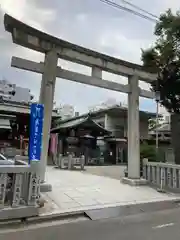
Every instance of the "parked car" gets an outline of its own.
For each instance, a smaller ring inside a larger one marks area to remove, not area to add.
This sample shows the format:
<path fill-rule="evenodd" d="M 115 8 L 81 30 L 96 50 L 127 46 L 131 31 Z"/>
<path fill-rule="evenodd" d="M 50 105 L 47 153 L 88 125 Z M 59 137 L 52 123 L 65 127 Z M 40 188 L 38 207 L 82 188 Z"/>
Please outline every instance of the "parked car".
<path fill-rule="evenodd" d="M 14 160 L 13 159 L 9 159 L 4 156 L 4 155 L 0 153 L 0 165 L 14 165 Z"/>

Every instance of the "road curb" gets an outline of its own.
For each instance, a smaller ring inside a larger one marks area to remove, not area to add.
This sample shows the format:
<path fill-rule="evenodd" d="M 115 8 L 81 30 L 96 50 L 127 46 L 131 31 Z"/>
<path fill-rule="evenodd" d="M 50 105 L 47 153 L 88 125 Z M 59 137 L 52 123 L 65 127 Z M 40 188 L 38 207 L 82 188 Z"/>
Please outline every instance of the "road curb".
<path fill-rule="evenodd" d="M 166 200 L 162 200 L 146 202 L 130 204 L 122 205 L 108 206 L 96 208 L 88 209 L 84 209 L 75 211 L 71 211 L 62 213 L 54 213 L 47 215 L 39 215 L 41 216 L 27 218 L 26 221 L 28 223 L 32 223 L 45 222 L 53 220 L 57 220 L 74 219 L 82 217 L 86 217 L 90 219 L 87 214 L 87 212 L 91 211 L 104 210 L 117 207 L 126 209 L 130 208 L 134 208 L 134 209 L 139 207 L 143 208 L 151 205 L 154 207 L 158 205 L 158 206 L 162 204 L 163 204 L 163 207 L 166 208 L 170 207 L 171 208 L 180 204 L 180 197 L 176 198 Z"/>
<path fill-rule="evenodd" d="M 82 217 L 86 217 L 84 211 L 75 211 L 75 212 L 57 213 L 53 213 L 49 215 L 42 215 L 34 217 L 31 217 L 27 218 L 3 221 L 0 222 L 0 229 L 4 229 L 14 227 L 12 228 L 17 228 L 30 224 L 36 224 L 48 222 L 64 220 L 75 220 Z"/>
<path fill-rule="evenodd" d="M 35 217 L 28 218 L 26 221 L 28 223 L 37 222 L 55 220 L 64 220 L 69 218 L 71 219 L 75 218 L 84 217 L 85 215 L 84 211 L 83 210 L 81 211 L 68 212 L 62 213 L 54 213 L 47 215 L 42 215 Z"/>
<path fill-rule="evenodd" d="M 121 217 L 143 213 L 153 212 L 157 211 L 161 211 L 169 209 L 180 208 L 180 198 L 173 198 L 175 199 L 163 200 L 155 201 L 138 203 L 116 206 L 109 207 L 109 208 L 89 210 L 85 211 L 85 215 L 90 219 L 93 220 L 97 220 L 104 219 Z"/>
<path fill-rule="evenodd" d="M 180 197 L 176 198 L 167 200 L 162 200 L 156 201 L 137 203 L 124 205 L 108 206 L 103 208 L 86 209 L 68 212 L 60 213 L 54 213 L 47 215 L 39 215 L 39 216 L 20 219 L 14 220 L 0 221 L 0 229 L 13 227 L 14 228 L 27 225 L 30 224 L 35 224 L 52 221 L 69 220 L 67 219 L 73 220 L 84 217 L 90 220 L 93 220 L 90 215 L 94 212 L 98 212 L 96 214 L 99 212 L 103 211 L 107 211 L 110 209 L 116 208 L 127 209 L 140 209 L 140 212 L 147 212 L 146 207 L 151 205 L 154 210 L 158 205 L 157 211 L 174 208 L 176 207 L 180 207 Z"/>

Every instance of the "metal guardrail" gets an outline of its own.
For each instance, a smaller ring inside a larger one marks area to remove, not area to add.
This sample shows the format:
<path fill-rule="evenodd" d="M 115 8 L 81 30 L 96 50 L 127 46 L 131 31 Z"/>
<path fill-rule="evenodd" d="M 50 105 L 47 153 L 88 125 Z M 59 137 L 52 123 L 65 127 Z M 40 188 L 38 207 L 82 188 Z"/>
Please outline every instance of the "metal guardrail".
<path fill-rule="evenodd" d="M 145 178 L 149 183 L 154 185 L 160 188 L 160 189 L 169 190 L 175 192 L 180 192 L 180 165 L 172 164 L 157 162 L 149 162 L 146 160 L 144 160 L 143 165 L 143 178 Z"/>

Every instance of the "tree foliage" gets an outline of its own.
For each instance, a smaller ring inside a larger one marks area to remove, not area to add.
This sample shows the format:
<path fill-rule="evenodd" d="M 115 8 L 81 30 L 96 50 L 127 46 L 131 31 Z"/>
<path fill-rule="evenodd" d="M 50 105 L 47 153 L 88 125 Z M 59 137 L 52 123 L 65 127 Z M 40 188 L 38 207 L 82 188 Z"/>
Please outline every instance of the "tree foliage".
<path fill-rule="evenodd" d="M 140 158 L 141 160 L 145 158 L 146 158 L 150 161 L 157 161 L 156 150 L 154 146 L 150 145 L 149 145 L 146 143 L 142 143 L 140 146 Z"/>
<path fill-rule="evenodd" d="M 149 119 L 148 124 L 148 129 L 151 130 L 155 128 L 156 128 L 156 120 L 154 119 Z"/>
<path fill-rule="evenodd" d="M 143 64 L 146 70 L 153 73 L 157 73 L 157 81 L 152 82 L 152 90 L 160 92 L 160 102 L 169 112 L 174 113 L 180 113 L 180 12 L 173 14 L 170 9 L 160 16 L 159 20 L 156 24 L 154 33 L 156 37 L 156 41 L 152 47 L 146 50 L 142 50 L 142 58 Z"/>
<path fill-rule="evenodd" d="M 140 146 L 140 155 L 141 163 L 143 159 L 146 158 L 149 160 L 147 161 L 154 162 L 165 162 L 164 152 L 160 149 L 158 149 L 158 152 L 155 146 L 154 145 L 150 145 L 146 142 L 143 142 Z"/>
<path fill-rule="evenodd" d="M 156 119 L 153 118 L 149 119 L 148 124 L 148 128 L 149 130 L 153 130 L 157 127 L 160 127 L 162 124 L 163 119 L 164 118 L 160 117 L 159 117 L 157 122 Z"/>

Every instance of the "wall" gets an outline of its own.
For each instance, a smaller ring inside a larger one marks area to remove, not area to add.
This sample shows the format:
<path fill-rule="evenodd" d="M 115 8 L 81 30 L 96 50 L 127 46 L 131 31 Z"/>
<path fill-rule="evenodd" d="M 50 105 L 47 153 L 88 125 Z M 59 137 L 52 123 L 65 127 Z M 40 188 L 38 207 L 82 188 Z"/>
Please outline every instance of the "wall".
<path fill-rule="evenodd" d="M 122 137 L 127 137 L 127 118 L 119 117 L 120 118 L 109 116 L 111 115 L 106 114 L 105 117 L 105 128 L 110 131 L 112 131 L 114 136 L 121 138 Z M 148 119 L 141 119 L 140 122 L 140 137 L 143 138 L 148 138 Z"/>
<path fill-rule="evenodd" d="M 127 137 L 127 118 L 119 117 L 115 117 L 108 115 L 110 114 L 106 114 L 102 117 L 93 118 L 93 120 L 102 126 L 106 129 L 112 132 L 115 137 L 119 138 Z M 140 119 L 140 138 L 143 139 L 147 139 L 148 137 L 148 120 L 147 118 L 145 119 Z"/>
<path fill-rule="evenodd" d="M 144 120 L 140 119 L 140 138 L 143 139 L 147 139 L 148 137 L 148 119 L 142 119 Z"/>
<path fill-rule="evenodd" d="M 31 102 L 31 94 L 29 89 L 28 88 L 24 88 L 16 86 L 14 90 L 15 90 L 15 93 L 13 97 L 13 94 L 10 98 L 10 100 L 17 102 L 22 102 L 27 103 Z"/>
<path fill-rule="evenodd" d="M 125 131 L 126 133 L 127 125 L 127 119 L 125 118 L 116 118 L 111 116 L 107 114 L 105 114 L 105 128 L 110 131 L 112 132 L 113 136 L 118 137 L 116 138 L 121 138 L 122 136 L 122 138 L 126 135 Z"/>
<path fill-rule="evenodd" d="M 127 121 L 127 117 L 114 117 L 109 114 L 106 114 L 102 117 L 98 117 L 92 119 L 101 125 L 105 125 L 103 127 L 107 130 L 111 132 L 112 132 L 113 137 L 122 139 L 126 137 L 127 137 L 127 125 L 128 125 Z M 110 156 L 109 153 L 113 151 L 109 144 L 105 141 L 97 141 L 97 143 L 100 147 L 100 149 L 105 152 L 104 153 L 105 161 L 109 162 L 109 161 L 114 163 L 116 162 L 123 163 L 127 161 L 127 145 L 115 145 L 119 147 L 115 149 L 124 149 L 122 153 L 118 153 L 116 152 L 120 150 L 115 151 L 117 155 Z M 148 138 L 148 118 L 142 119 L 140 119 L 140 137 L 146 139 Z M 103 150 L 107 149 L 106 150 L 106 151 Z"/>
<path fill-rule="evenodd" d="M 12 92 L 13 92 L 15 88 L 15 84 L 12 84 L 5 80 L 0 80 L 0 95 L 3 99 L 8 100 L 11 98 L 12 94 Z"/>
<path fill-rule="evenodd" d="M 5 100 L 7 100 L 17 102 L 23 102 L 28 103 L 32 100 L 31 96 L 32 96 L 29 89 L 28 88 L 24 88 L 20 87 L 15 85 L 17 84 L 12 84 L 9 82 L 5 80 L 0 80 L 0 96 Z"/>

